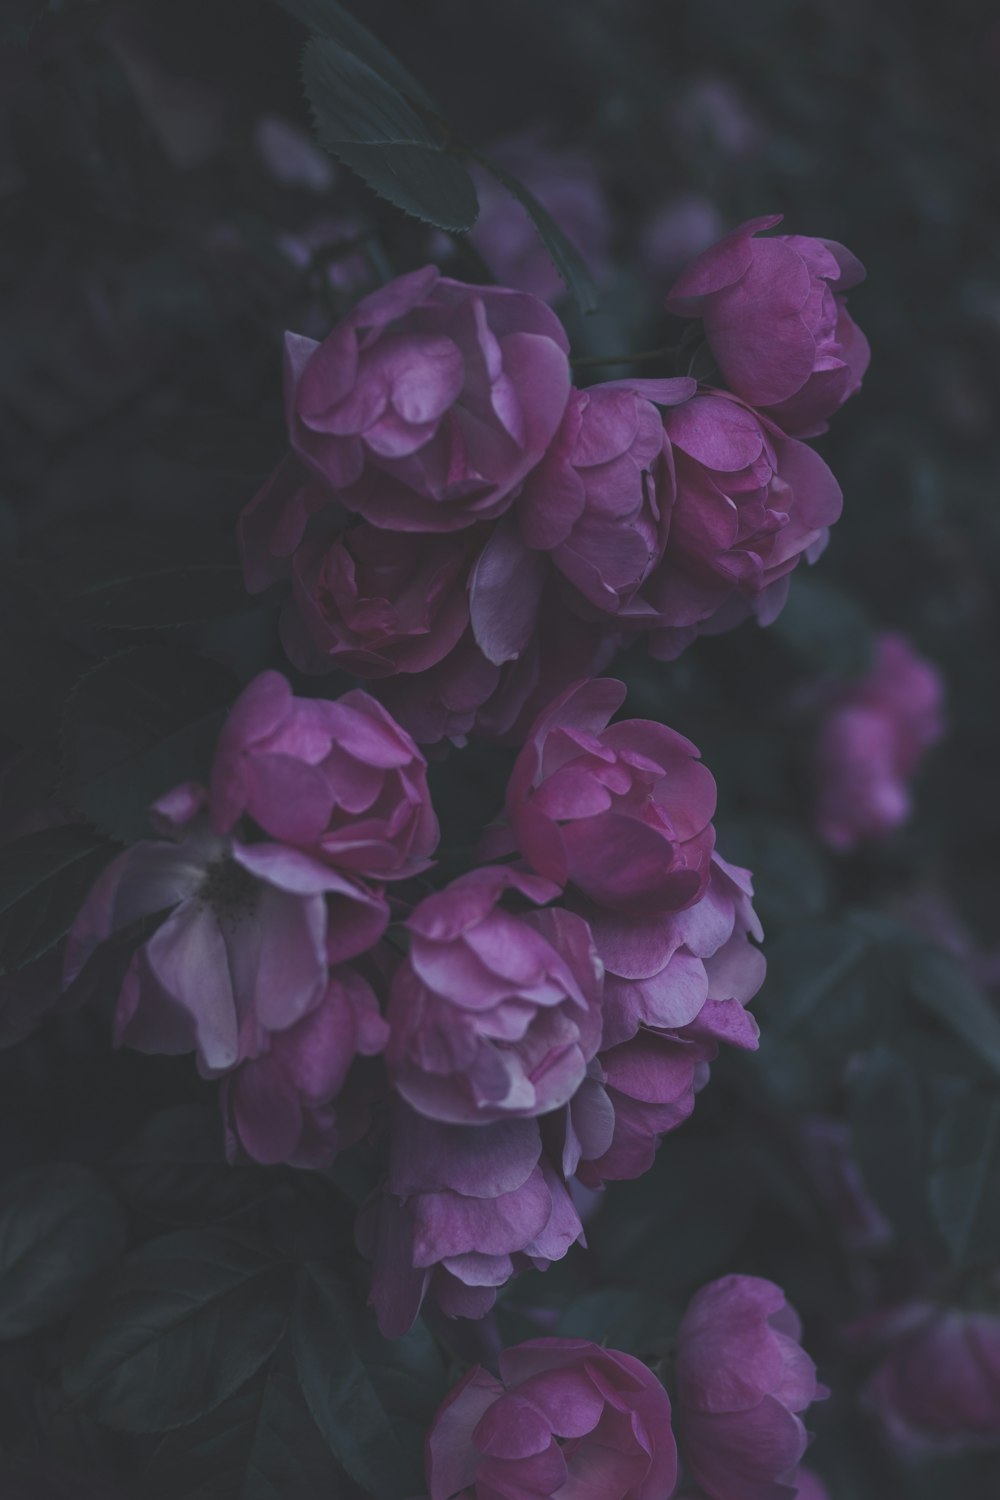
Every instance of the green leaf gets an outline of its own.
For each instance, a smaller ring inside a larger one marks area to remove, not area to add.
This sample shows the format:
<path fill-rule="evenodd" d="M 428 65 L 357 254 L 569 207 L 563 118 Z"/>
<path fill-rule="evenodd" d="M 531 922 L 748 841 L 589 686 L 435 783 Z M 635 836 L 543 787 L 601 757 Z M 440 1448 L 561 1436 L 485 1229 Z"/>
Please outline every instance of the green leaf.
<path fill-rule="evenodd" d="M 0 1339 L 16 1338 L 56 1322 L 72 1311 L 90 1281 L 120 1256 L 126 1239 L 124 1217 L 112 1193 L 90 1169 L 76 1164 L 53 1164 L 19 1173 L 0 1187 Z"/>
<path fill-rule="evenodd" d="M 335 0 L 276 0 L 282 7 L 316 34 L 339 43 L 351 52 L 391 87 L 433 114 L 440 114 L 438 106 L 421 84 L 380 41 Z"/>
<path fill-rule="evenodd" d="M 138 570 L 128 576 L 103 579 L 66 600 L 79 623 L 107 629 L 164 629 L 221 618 L 247 609 L 250 605 L 240 567 L 234 563 L 188 563 Z"/>
<path fill-rule="evenodd" d="M 886 1048 L 875 1049 L 852 1079 L 849 1108 L 853 1150 L 869 1192 L 891 1222 L 901 1243 L 937 1243 L 927 1203 L 927 1179 L 930 1163 L 932 1117 L 928 1092 L 916 1071 Z"/>
<path fill-rule="evenodd" d="M 976 1092 L 959 1101 L 941 1120 L 934 1134 L 932 1149 L 933 1164 L 929 1184 L 930 1203 L 937 1223 L 957 1268 L 995 1261 L 1000 1240 L 1000 1096 Z"/>
<path fill-rule="evenodd" d="M 165 1437 L 151 1460 L 143 1491 L 148 1500 L 294 1500 L 335 1500 L 341 1491 L 340 1473 L 293 1380 L 279 1372 L 273 1371 L 259 1376 L 207 1416 Z"/>
<path fill-rule="evenodd" d="M 580 253 L 548 212 L 520 181 L 490 159 L 477 152 L 473 156 L 523 207 L 531 219 L 558 273 L 583 313 L 595 312 L 598 306 L 597 291 L 590 271 Z"/>
<path fill-rule="evenodd" d="M 149 836 L 148 809 L 151 803 L 181 782 L 207 777 L 217 733 L 240 686 L 229 670 L 213 660 L 178 646 L 164 644 L 137 647 L 105 660 L 79 680 L 66 707 L 63 723 L 66 794 L 96 828 L 127 843 Z"/>
<path fill-rule="evenodd" d="M 803 574 L 800 569 L 792 581 L 788 600 L 770 630 L 786 649 L 811 671 L 848 677 L 861 675 L 870 665 L 873 653 L 873 631 L 864 610 L 857 601 L 826 580 Z"/>
<path fill-rule="evenodd" d="M 755 907 L 768 934 L 772 924 L 785 926 L 821 916 L 829 902 L 829 882 L 827 866 L 816 848 L 794 827 L 769 819 L 747 819 L 725 824 L 720 831 L 719 844 L 727 859 L 753 871 Z"/>
<path fill-rule="evenodd" d="M 443 130 L 427 122 L 402 95 L 353 53 L 324 38 L 313 37 L 303 54 L 303 77 L 320 144 L 360 175 L 377 194 L 419 219 L 450 231 L 470 229 L 478 214 L 478 201 L 473 181 L 463 165 L 446 151 Z"/>
<path fill-rule="evenodd" d="M 51 950 L 65 936 L 97 877 L 116 852 L 116 846 L 93 829 L 78 825 L 66 825 L 21 836 L 0 848 L 0 975 L 13 973 Z"/>
<path fill-rule="evenodd" d="M 70 1324 L 63 1370 L 63 1386 L 69 1398 L 82 1402 L 99 1420 L 120 1431 L 149 1432 L 179 1427 L 212 1411 L 254 1375 L 274 1349 L 284 1330 L 290 1291 L 289 1269 L 260 1247 L 236 1237 L 213 1231 L 182 1231 L 150 1241 L 123 1262 L 101 1296 Z"/>
<path fill-rule="evenodd" d="M 629 1287 L 603 1287 L 589 1289 L 562 1312 L 556 1331 L 559 1337 L 587 1339 L 601 1345 L 652 1358 L 666 1353 L 680 1320 L 681 1309 L 648 1292 Z"/>
<path fill-rule="evenodd" d="M 422 1455 L 425 1429 L 443 1394 L 444 1369 L 433 1341 L 420 1323 L 403 1338 L 390 1343 L 378 1335 L 369 1312 L 358 1309 L 350 1292 L 327 1268 L 314 1264 L 304 1269 L 291 1327 L 291 1341 L 300 1382 L 314 1419 L 341 1466 L 378 1500 L 403 1500 L 420 1490 L 423 1473 Z"/>
<path fill-rule="evenodd" d="M 961 1039 L 996 1075 L 1000 1078 L 1000 1011 L 974 981 L 962 963 L 949 953 L 922 943 L 910 944 L 908 955 L 908 981 L 910 995 L 920 1006 Z"/>
<path fill-rule="evenodd" d="M 273 1174 L 253 1165 L 227 1164 L 224 1154 L 222 1122 L 217 1108 L 193 1104 L 181 1104 L 165 1109 L 147 1121 L 139 1135 L 114 1157 L 108 1167 L 118 1190 L 130 1207 L 152 1218 L 176 1226 L 219 1222 L 259 1201 L 274 1182 Z"/>

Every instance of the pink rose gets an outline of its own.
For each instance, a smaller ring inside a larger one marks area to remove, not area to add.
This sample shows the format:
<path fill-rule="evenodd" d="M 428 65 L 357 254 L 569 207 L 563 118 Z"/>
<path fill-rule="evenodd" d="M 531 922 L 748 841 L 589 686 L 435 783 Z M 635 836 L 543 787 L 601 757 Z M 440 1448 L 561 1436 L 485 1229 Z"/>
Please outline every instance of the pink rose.
<path fill-rule="evenodd" d="M 285 1162 L 298 1167 L 318 1168 L 328 1166 L 342 1148 L 359 1138 L 368 1123 L 368 1112 L 360 1098 L 340 1098 L 354 1057 L 381 1053 L 389 1034 L 373 990 L 351 967 L 343 966 L 333 971 L 320 1002 L 289 1028 L 268 1034 L 265 1051 L 242 1062 L 222 1083 L 219 1102 L 227 1122 L 227 1152 L 233 1159 L 241 1148 L 252 1159 L 267 1164 Z"/>
<path fill-rule="evenodd" d="M 410 737 L 375 700 L 357 689 L 335 701 L 295 698 L 282 674 L 269 670 L 256 677 L 237 700 L 219 736 L 211 782 L 212 825 L 216 834 L 225 834 L 246 814 L 274 839 L 307 850 L 316 859 L 362 877 L 380 880 L 404 879 L 428 867 L 439 836 L 427 786 L 426 763 Z"/>
<path fill-rule="evenodd" d="M 850 252 L 837 242 L 797 235 L 785 235 L 759 240 L 755 234 L 782 221 L 779 214 L 748 221 L 703 253 L 680 276 L 667 299 L 667 311 L 683 317 L 701 317 L 710 350 L 730 391 L 749 404 L 763 410 L 786 431 L 805 438 L 826 431 L 829 417 L 859 388 L 871 356 L 868 343 L 849 315 L 843 293 L 864 279 L 864 268 Z"/>
<path fill-rule="evenodd" d="M 470 286 L 441 277 L 434 266 L 401 276 L 362 300 L 321 344 L 295 334 L 286 335 L 286 396 L 292 445 L 309 467 L 332 487 L 344 508 L 379 526 L 402 531 L 452 531 L 502 514 L 510 505 L 520 483 L 544 453 L 562 417 L 570 389 L 567 336 L 555 315 L 535 297 L 503 288 Z"/>
<path fill-rule="evenodd" d="M 815 815 L 816 832 L 833 848 L 847 851 L 863 840 L 881 837 L 907 821 L 911 809 L 909 785 L 925 752 L 944 734 L 944 683 L 936 668 L 918 656 L 904 636 L 889 632 L 879 637 L 875 662 L 867 676 L 847 689 L 828 711 L 820 727 L 814 751 L 813 774 L 817 789 Z"/>
<path fill-rule="evenodd" d="M 793 1500 L 800 1475 L 798 1468 L 809 1439 L 799 1413 L 828 1393 L 817 1381 L 814 1363 L 800 1346 L 801 1323 L 777 1286 L 760 1278 L 732 1275 L 703 1287 L 690 1301 L 679 1328 L 676 1369 L 676 1414 L 678 1438 L 683 1459 L 701 1488 L 713 1500 Z"/>
<path fill-rule="evenodd" d="M 545 458 L 527 479 L 516 507 L 521 534 L 527 547 L 547 551 L 555 567 L 574 586 L 593 609 L 612 615 L 626 609 L 662 556 L 670 523 L 672 476 L 664 456 L 662 419 L 654 403 L 673 406 L 691 398 L 697 389 L 693 379 L 616 382 L 573 391 L 561 426 Z"/>
<path fill-rule="evenodd" d="M 887 1342 L 887 1351 L 865 1390 L 865 1404 L 878 1418 L 892 1446 L 905 1458 L 917 1458 L 936 1452 L 954 1452 L 1000 1445 L 1000 1316 L 985 1312 L 971 1312 L 925 1303 L 911 1303 L 882 1316 L 880 1330 Z"/>
<path fill-rule="evenodd" d="M 564 1497 L 589 1495 L 602 1500 L 668 1500 L 677 1481 L 677 1456 L 667 1392 L 647 1367 L 631 1355 L 577 1339 L 539 1338 L 500 1352 L 498 1378 L 474 1366 L 448 1396 L 436 1416 L 427 1440 L 427 1478 L 430 1500 L 498 1500 L 499 1496 Z"/>
<path fill-rule="evenodd" d="M 540 1269 L 562 1258 L 583 1233 L 581 1221 L 563 1179 L 544 1153 L 537 1119 L 510 1119 L 477 1125 L 446 1124 L 417 1115 L 401 1103 L 393 1118 L 388 1183 L 363 1206 L 357 1225 L 359 1246 L 374 1261 L 371 1300 L 384 1336 L 398 1338 L 410 1328 L 428 1294 L 448 1317 L 481 1318 L 491 1309 L 499 1291 L 512 1276 L 529 1267 Z"/>
<path fill-rule="evenodd" d="M 659 911 L 691 905 L 706 889 L 714 837 L 715 784 L 691 743 L 662 724 L 641 720 L 607 723 L 625 697 L 625 685 L 605 678 L 571 685 L 541 714 L 516 762 L 508 784 L 506 810 L 509 828 L 496 834 L 499 847 L 515 845 L 538 873 L 561 885 L 571 883 L 598 906 L 627 911 Z"/>
<path fill-rule="evenodd" d="M 454 533 L 413 534 L 383 531 L 362 521 L 331 540 L 320 538 L 300 544 L 291 559 L 292 600 L 282 616 L 282 639 L 291 661 L 303 672 L 322 672 L 338 668 L 365 678 L 381 678 L 398 674 L 423 674 L 455 649 L 469 623 L 468 577 L 484 539 L 478 527 Z"/>
<path fill-rule="evenodd" d="M 577 1089 L 601 1040 L 601 970 L 585 920 L 559 908 L 515 915 L 499 904 L 508 889 L 537 902 L 551 899 L 558 890 L 547 882 L 503 866 L 472 870 L 419 904 L 406 924 L 410 934 L 409 952 L 394 976 L 387 1016 L 391 1032 L 386 1058 L 396 1089 L 414 1109 L 436 1120 L 467 1124 L 549 1113 L 567 1103 Z"/>
<path fill-rule="evenodd" d="M 650 641 L 651 654 L 662 659 L 673 659 L 700 633 L 719 633 L 754 615 L 764 625 L 774 620 L 786 600 L 789 575 L 802 558 L 814 562 L 826 545 L 828 529 L 841 515 L 842 493 L 829 468 L 812 449 L 785 436 L 776 425 L 727 393 L 704 388 L 694 399 L 663 412 L 664 427 L 676 476 L 676 494 L 664 558 L 643 592 L 659 616 Z"/>

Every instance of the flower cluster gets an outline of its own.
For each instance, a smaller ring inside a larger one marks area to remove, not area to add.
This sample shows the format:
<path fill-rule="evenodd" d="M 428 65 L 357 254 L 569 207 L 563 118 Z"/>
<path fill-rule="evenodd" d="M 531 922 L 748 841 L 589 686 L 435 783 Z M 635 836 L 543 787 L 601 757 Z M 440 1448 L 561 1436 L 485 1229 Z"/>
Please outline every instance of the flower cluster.
<path fill-rule="evenodd" d="M 574 388 L 566 334 L 554 311 L 526 291 L 468 285 L 442 276 L 433 265 L 403 276 L 363 299 L 323 341 L 287 335 L 286 402 L 291 451 L 247 508 L 240 524 L 246 582 L 253 592 L 286 578 L 292 587 L 282 618 L 283 645 L 297 668 L 309 674 L 344 669 L 370 680 L 395 716 L 422 744 L 477 733 L 519 742 L 536 713 L 567 681 L 602 671 L 618 646 L 642 635 L 655 658 L 673 659 L 700 633 L 725 631 L 751 615 L 766 624 L 781 610 L 794 566 L 817 558 L 841 509 L 841 491 L 822 459 L 804 443 L 860 385 L 868 349 L 845 309 L 843 292 L 863 276 L 859 263 L 838 244 L 796 236 L 754 239 L 774 218 L 750 222 L 704 253 L 679 277 L 666 306 L 681 317 L 697 317 L 729 389 L 700 386 L 690 377 L 621 380 Z"/>
<path fill-rule="evenodd" d="M 438 1413 L 427 1441 L 427 1481 L 430 1500 L 490 1500 L 497 1495 L 530 1494 L 539 1498 L 599 1492 L 603 1500 L 669 1500 L 678 1484 L 679 1458 L 709 1500 L 822 1500 L 820 1481 L 799 1467 L 808 1439 L 800 1414 L 827 1392 L 817 1383 L 814 1363 L 800 1346 L 801 1325 L 777 1285 L 753 1277 L 733 1276 L 705 1287 L 692 1300 L 679 1327 L 673 1398 L 647 1366 L 629 1354 L 577 1339 L 541 1338 L 501 1352 L 498 1377 L 475 1366 L 452 1391 Z"/>
<path fill-rule="evenodd" d="M 755 1048 L 757 1028 L 744 1008 L 764 978 L 748 873 L 726 864 L 714 849 L 715 784 L 691 743 L 660 723 L 610 719 L 625 697 L 623 685 L 603 678 L 570 686 L 542 712 L 510 773 L 503 816 L 483 834 L 479 863 L 438 890 L 430 887 L 438 831 L 420 751 L 382 705 L 356 689 L 335 700 L 296 698 L 282 675 L 266 671 L 243 690 L 219 736 L 208 787 L 183 784 L 158 800 L 151 813 L 160 837 L 135 844 L 106 867 L 73 926 L 65 966 L 70 981 L 114 934 L 134 932 L 137 945 L 117 1000 L 117 1041 L 148 1052 L 194 1053 L 202 1076 L 219 1080 L 231 1156 L 319 1167 L 370 1131 L 386 1151 L 386 1178 L 359 1216 L 359 1241 L 374 1261 L 373 1300 L 385 1333 L 405 1333 L 428 1294 L 450 1315 L 480 1316 L 513 1273 L 560 1259 L 583 1232 L 571 1186 L 639 1176 L 651 1165 L 659 1139 L 686 1119 L 721 1042 Z"/>

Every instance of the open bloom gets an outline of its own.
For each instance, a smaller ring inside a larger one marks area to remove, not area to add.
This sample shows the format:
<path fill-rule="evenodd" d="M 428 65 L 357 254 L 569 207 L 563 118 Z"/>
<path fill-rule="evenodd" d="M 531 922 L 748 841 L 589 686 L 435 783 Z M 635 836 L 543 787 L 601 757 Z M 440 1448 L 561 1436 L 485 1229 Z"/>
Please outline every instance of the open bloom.
<path fill-rule="evenodd" d="M 866 1403 L 878 1418 L 890 1442 L 904 1457 L 1000 1445 L 1000 1317 L 987 1312 L 971 1312 L 925 1303 L 911 1303 L 884 1316 L 881 1331 L 888 1339 L 888 1347 L 865 1392 Z"/>
<path fill-rule="evenodd" d="M 748 221 L 702 253 L 680 276 L 667 299 L 667 310 L 683 317 L 702 317 L 707 342 L 729 389 L 750 405 L 764 409 L 787 433 L 810 437 L 826 430 L 828 419 L 858 389 L 871 357 L 867 341 L 847 311 L 844 293 L 864 279 L 864 269 L 856 257 L 837 242 L 800 235 L 785 235 L 757 240 L 756 234 L 781 222 L 780 214 Z"/>
<path fill-rule="evenodd" d="M 753 614 L 764 625 L 777 617 L 787 597 L 788 577 L 802 558 L 814 562 L 826 545 L 828 530 L 842 512 L 842 495 L 836 480 L 820 456 L 804 444 L 788 438 L 773 422 L 724 392 L 704 388 L 693 400 L 663 411 L 664 428 L 675 473 L 676 493 L 664 558 L 643 592 L 659 616 L 649 644 L 653 656 L 672 660 L 699 634 L 725 631 Z"/>
<path fill-rule="evenodd" d="M 586 921 L 567 911 L 555 909 L 517 914 L 499 904 L 505 891 L 513 890 L 533 900 L 549 900 L 557 891 L 549 882 L 499 866 L 473 870 L 421 902 L 406 924 L 410 934 L 409 952 L 394 976 L 387 1018 L 392 1032 L 386 1056 L 397 1091 L 418 1111 L 434 1119 L 468 1124 L 548 1113 L 567 1103 L 581 1082 L 601 1039 L 601 968 Z"/>
<path fill-rule="evenodd" d="M 362 300 L 321 344 L 293 333 L 286 336 L 286 398 L 292 445 L 309 467 L 332 487 L 342 505 L 378 526 L 401 531 L 450 531 L 499 516 L 510 504 L 521 481 L 544 453 L 562 417 L 570 389 L 567 337 L 557 317 L 537 298 L 505 288 L 469 286 L 440 276 L 430 265 L 396 279 Z"/>
<path fill-rule="evenodd" d="M 813 769 L 817 792 L 815 823 L 820 836 L 834 849 L 849 850 L 862 840 L 883 836 L 906 821 L 911 807 L 909 784 L 924 754 L 944 733 L 944 684 L 936 668 L 916 654 L 904 635 L 888 632 L 879 637 L 874 665 L 868 675 L 839 696 L 823 719 L 815 747 Z"/>
<path fill-rule="evenodd" d="M 626 695 L 624 684 L 608 679 L 572 684 L 538 718 L 510 776 L 506 799 L 509 839 L 537 872 L 561 885 L 570 882 L 597 906 L 626 911 L 679 909 L 696 901 L 706 888 L 714 839 L 715 782 L 690 742 L 662 724 L 641 720 L 607 723 Z M 494 835 L 502 847 L 507 829 Z"/>
<path fill-rule="evenodd" d="M 246 813 L 271 837 L 306 850 L 317 859 L 361 877 L 386 880 L 403 879 L 426 868 L 439 836 L 426 782 L 426 763 L 410 737 L 376 701 L 360 690 L 350 691 L 336 701 L 296 698 L 282 674 L 267 670 L 252 681 L 237 700 L 220 734 L 212 772 L 211 805 L 213 829 L 224 835 Z"/>
<path fill-rule="evenodd" d="M 265 1052 L 244 1061 L 223 1081 L 220 1102 L 228 1125 L 227 1146 L 231 1157 L 241 1148 L 253 1159 L 266 1164 L 285 1162 L 298 1167 L 326 1167 L 341 1149 L 358 1138 L 368 1122 L 363 1098 L 340 1098 L 354 1057 L 380 1054 L 389 1035 L 372 988 L 356 971 L 345 965 L 333 971 L 320 1002 L 289 1028 L 268 1034 Z"/>
<path fill-rule="evenodd" d="M 400 1103 L 393 1118 L 388 1182 L 364 1205 L 356 1225 L 360 1247 L 374 1262 L 371 1299 L 385 1337 L 401 1337 L 411 1326 L 428 1294 L 446 1315 L 479 1318 L 491 1309 L 500 1290 L 512 1276 L 529 1267 L 541 1269 L 562 1258 L 584 1230 L 564 1180 L 543 1152 L 538 1121 L 531 1119 L 512 1119 L 474 1126 L 446 1124 L 421 1117 Z"/>
<path fill-rule="evenodd" d="M 371 948 L 383 931 L 389 914 L 381 896 L 304 852 L 274 843 L 248 843 L 212 832 L 204 811 L 208 796 L 201 787 L 186 783 L 153 804 L 152 818 L 166 838 L 139 842 L 122 853 L 102 873 L 68 934 L 65 977 L 72 981 L 98 946 L 120 932 L 166 912 L 166 918 L 134 953 L 118 1000 L 115 1027 L 117 1041 L 150 1053 L 194 1053 L 205 1076 L 223 1074 L 241 1061 L 267 1051 L 269 1034 L 291 1027 L 323 1000 L 329 967 Z"/>
<path fill-rule="evenodd" d="M 798 1468 L 809 1438 L 799 1413 L 828 1393 L 817 1383 L 814 1363 L 800 1346 L 801 1324 L 779 1288 L 767 1280 L 734 1274 L 703 1287 L 690 1301 L 678 1331 L 676 1421 L 681 1453 L 694 1478 L 712 1500 L 791 1500 L 796 1494 Z"/>
<path fill-rule="evenodd" d="M 647 1367 L 631 1355 L 578 1339 L 540 1338 L 500 1352 L 498 1379 L 479 1366 L 471 1369 L 448 1396 L 436 1416 L 427 1440 L 427 1478 L 430 1500 L 493 1500 L 499 1496 L 566 1497 L 600 1496 L 600 1500 L 668 1500 L 677 1481 L 677 1458 L 667 1392 Z"/>

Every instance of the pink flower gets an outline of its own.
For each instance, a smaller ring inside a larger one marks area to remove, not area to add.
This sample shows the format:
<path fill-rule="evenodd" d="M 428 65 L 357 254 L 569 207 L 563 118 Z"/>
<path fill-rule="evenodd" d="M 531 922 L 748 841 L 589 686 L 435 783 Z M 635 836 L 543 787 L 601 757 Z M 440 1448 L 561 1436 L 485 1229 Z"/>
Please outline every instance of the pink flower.
<path fill-rule="evenodd" d="M 490 154 L 499 164 L 518 178 L 541 203 L 580 252 L 598 281 L 607 279 L 611 224 L 610 206 L 590 157 L 584 153 L 548 148 L 540 141 L 527 136 L 499 144 Z M 514 287 L 552 304 L 567 294 L 565 286 L 526 211 L 492 175 L 479 169 L 475 173 L 480 212 L 469 237 L 501 284 Z"/>
<path fill-rule="evenodd" d="M 485 657 L 470 628 L 447 657 L 418 675 L 399 676 L 378 685 L 379 697 L 420 744 L 430 744 L 447 738 L 461 745 L 470 733 L 520 746 L 538 713 L 567 682 L 602 671 L 614 654 L 614 640 L 602 627 L 582 620 L 549 591 L 539 602 L 537 615 L 532 614 L 516 657 L 498 664 Z M 501 603 L 505 593 L 501 587 L 497 593 Z M 509 613 L 502 629 L 509 629 Z"/>
<path fill-rule="evenodd" d="M 595 944 L 606 967 L 603 1041 L 585 1094 L 572 1101 L 569 1113 L 568 1157 L 564 1155 L 564 1170 L 573 1171 L 586 1186 L 596 1187 L 603 1181 L 638 1177 L 649 1169 L 662 1136 L 686 1120 L 721 1043 L 752 1050 L 757 1047 L 758 1027 L 744 1008 L 762 984 L 766 966 L 763 954 L 749 940 L 763 935 L 751 903 L 752 889 L 748 872 L 727 864 L 715 853 L 707 892 L 695 905 L 676 913 L 637 915 L 586 909 L 593 927 Z M 610 1123 L 598 1130 L 596 1090 L 603 1094 Z"/>
<path fill-rule="evenodd" d="M 527 479 L 516 507 L 521 534 L 528 548 L 548 551 L 554 565 L 594 609 L 612 615 L 627 607 L 661 558 L 666 540 L 672 497 L 671 477 L 663 453 L 663 424 L 656 405 L 675 405 L 691 398 L 697 387 L 692 379 L 616 382 L 573 391 L 561 426 L 545 458 Z"/>
<path fill-rule="evenodd" d="M 944 733 L 944 684 L 936 668 L 918 656 L 903 635 L 886 632 L 879 638 L 874 666 L 866 677 L 849 688 L 832 707 L 821 724 L 814 752 L 814 776 L 817 788 L 815 823 L 818 834 L 833 848 L 847 851 L 863 840 L 881 837 L 907 821 L 911 809 L 909 785 L 923 755 Z"/>
<path fill-rule="evenodd" d="M 677 1481 L 677 1460 L 668 1395 L 651 1371 L 633 1356 L 577 1339 L 539 1338 L 500 1352 L 498 1378 L 474 1366 L 448 1396 L 436 1416 L 427 1441 L 427 1478 L 430 1500 L 497 1500 L 501 1497 L 598 1497 L 602 1500 L 668 1500 Z"/>
<path fill-rule="evenodd" d="M 401 673 L 424 673 L 454 650 L 469 623 L 468 575 L 484 540 L 479 527 L 452 533 L 418 535 L 385 531 L 362 522 L 331 540 L 320 538 L 300 544 L 291 560 L 293 599 L 282 620 L 282 639 L 291 661 L 303 672 L 321 672 L 339 668 L 366 678 L 380 678 Z"/>
<path fill-rule="evenodd" d="M 598 906 L 627 911 L 659 911 L 692 905 L 706 889 L 714 837 L 715 784 L 691 743 L 662 724 L 641 720 L 607 723 L 625 697 L 625 685 L 605 678 L 570 686 L 541 713 L 507 783 L 506 812 L 510 827 L 496 834 L 497 844 L 514 844 L 539 874 L 562 885 L 570 882 Z"/>
<path fill-rule="evenodd" d="M 926 1303 L 911 1303 L 883 1317 L 881 1330 L 888 1339 L 888 1350 L 867 1386 L 864 1402 L 878 1418 L 892 1446 L 906 1459 L 930 1454 L 1000 1445 L 1000 1317 L 993 1314 L 968 1312 Z"/>
<path fill-rule="evenodd" d="M 499 1291 L 513 1275 L 531 1266 L 539 1270 L 564 1256 L 571 1245 L 583 1237 L 582 1225 L 565 1182 L 544 1154 L 537 1120 L 512 1119 L 474 1126 L 445 1124 L 422 1117 L 400 1104 L 393 1120 L 389 1177 L 385 1186 L 362 1208 L 357 1227 L 359 1246 L 374 1261 L 371 1300 L 384 1336 L 398 1338 L 410 1328 L 428 1294 L 448 1317 L 481 1318 L 491 1309 Z"/>
<path fill-rule="evenodd" d="M 601 968 L 585 920 L 559 908 L 514 915 L 499 904 L 508 889 L 535 901 L 546 901 L 558 892 L 550 883 L 505 867 L 483 867 L 470 872 L 420 903 L 406 924 L 410 934 L 409 953 L 394 975 L 388 1012 L 391 1035 L 386 1057 L 396 1089 L 413 1108 L 435 1120 L 469 1124 L 548 1113 L 563 1106 L 574 1095 L 601 1040 Z"/>
<path fill-rule="evenodd" d="M 544 453 L 562 417 L 569 392 L 568 340 L 557 317 L 536 298 L 504 288 L 470 286 L 441 277 L 433 265 L 400 277 L 362 300 L 321 344 L 295 334 L 286 335 L 286 396 L 292 445 L 310 468 L 331 486 L 343 506 L 379 526 L 402 531 L 452 531 L 503 514 L 523 479 Z"/>
<path fill-rule="evenodd" d="M 268 1034 L 265 1052 L 244 1061 L 223 1081 L 219 1099 L 227 1123 L 227 1153 L 234 1158 L 241 1147 L 252 1159 L 267 1164 L 286 1162 L 296 1167 L 328 1167 L 340 1149 L 358 1139 L 367 1125 L 368 1113 L 363 1098 L 340 1098 L 355 1056 L 372 1056 L 383 1050 L 388 1034 L 372 989 L 356 971 L 344 965 L 331 973 L 326 989 L 318 1004 L 290 1027 Z"/>
<path fill-rule="evenodd" d="M 691 401 L 663 412 L 664 427 L 676 476 L 676 494 L 664 558 L 643 592 L 659 616 L 650 644 L 651 653 L 662 660 L 675 658 L 699 633 L 719 633 L 754 615 L 765 625 L 775 618 L 785 602 L 789 575 L 802 558 L 814 562 L 826 545 L 828 529 L 840 516 L 843 495 L 824 461 L 810 448 L 785 436 L 775 424 L 726 393 L 705 388 Z"/>
<path fill-rule="evenodd" d="M 247 843 L 213 833 L 203 812 L 208 794 L 189 783 L 160 798 L 151 817 L 167 838 L 140 842 L 117 857 L 101 874 L 70 931 L 64 977 L 71 982 L 101 942 L 157 914 L 170 913 L 133 955 L 118 1001 L 115 1024 L 116 1040 L 146 1053 L 195 1053 L 203 1075 L 217 1075 L 267 1050 L 270 1033 L 287 1030 L 320 1004 L 327 990 L 328 965 L 350 959 L 375 944 L 385 927 L 388 914 L 383 898 L 304 852 L 273 843 Z"/>
<path fill-rule="evenodd" d="M 678 1332 L 676 1420 L 682 1458 L 701 1488 L 714 1500 L 793 1500 L 800 1477 L 798 1467 L 809 1439 L 799 1414 L 828 1392 L 817 1383 L 814 1363 L 800 1347 L 801 1324 L 778 1286 L 759 1278 L 735 1275 L 708 1284 L 691 1299 Z"/>
<path fill-rule="evenodd" d="M 220 734 L 212 773 L 211 806 L 213 831 L 227 834 L 242 816 L 249 815 L 271 837 L 308 851 L 313 858 L 358 876 L 381 880 L 403 879 L 426 868 L 439 837 L 426 782 L 426 762 L 410 738 L 378 702 L 359 690 L 348 692 L 336 701 L 296 698 L 282 675 L 270 670 L 259 675 L 240 695 Z"/>
<path fill-rule="evenodd" d="M 765 410 L 785 431 L 808 438 L 826 430 L 829 417 L 859 388 L 870 359 L 868 343 L 847 312 L 844 293 L 864 278 L 864 268 L 850 252 L 836 242 L 791 234 L 759 240 L 754 235 L 781 222 L 780 214 L 748 221 L 703 253 L 680 276 L 667 299 L 667 311 L 683 317 L 701 317 L 709 347 L 730 390 L 748 404 Z"/>

